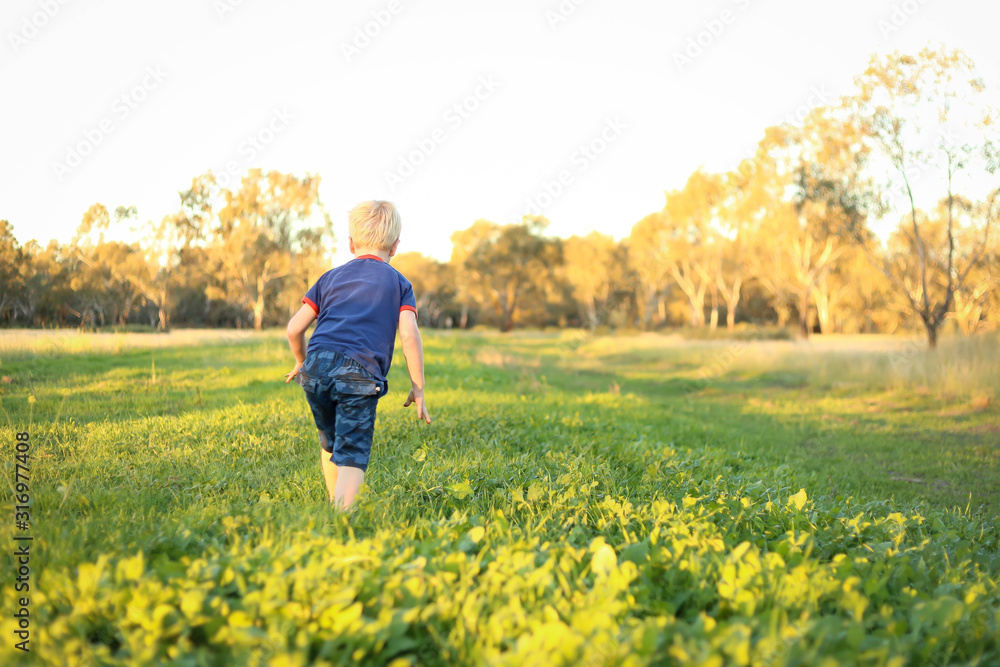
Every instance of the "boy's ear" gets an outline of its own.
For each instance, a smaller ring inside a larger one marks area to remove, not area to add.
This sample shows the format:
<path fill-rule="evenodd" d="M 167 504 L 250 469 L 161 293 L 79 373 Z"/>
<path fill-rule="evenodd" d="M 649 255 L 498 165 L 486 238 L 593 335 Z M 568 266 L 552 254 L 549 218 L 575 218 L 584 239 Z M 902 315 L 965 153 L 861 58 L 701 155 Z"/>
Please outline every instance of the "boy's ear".
<path fill-rule="evenodd" d="M 389 252 L 390 259 L 392 257 L 396 254 L 400 240 L 398 238 L 395 243 L 392 246 Z"/>
<path fill-rule="evenodd" d="M 349 249 L 352 255 L 356 254 L 354 242 L 352 237 L 349 237 Z"/>

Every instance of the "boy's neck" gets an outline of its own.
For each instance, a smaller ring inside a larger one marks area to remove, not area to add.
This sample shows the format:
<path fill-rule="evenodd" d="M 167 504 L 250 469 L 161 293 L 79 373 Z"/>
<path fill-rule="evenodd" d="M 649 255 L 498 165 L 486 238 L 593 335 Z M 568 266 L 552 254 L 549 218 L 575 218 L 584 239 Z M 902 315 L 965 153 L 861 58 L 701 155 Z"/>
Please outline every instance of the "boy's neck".
<path fill-rule="evenodd" d="M 354 255 L 356 259 L 367 255 L 379 257 L 384 262 L 388 263 L 390 259 L 389 251 L 375 249 L 361 248 L 359 249 L 355 249 Z"/>

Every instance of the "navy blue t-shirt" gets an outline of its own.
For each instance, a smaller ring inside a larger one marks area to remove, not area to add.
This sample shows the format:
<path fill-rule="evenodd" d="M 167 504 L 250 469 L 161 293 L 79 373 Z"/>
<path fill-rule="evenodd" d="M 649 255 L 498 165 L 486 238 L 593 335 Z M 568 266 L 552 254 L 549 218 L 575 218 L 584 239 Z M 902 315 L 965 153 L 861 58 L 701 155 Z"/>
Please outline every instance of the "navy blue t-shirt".
<path fill-rule="evenodd" d="M 317 349 L 326 349 L 338 351 L 355 360 L 380 380 L 385 381 L 391 364 L 400 313 L 405 310 L 416 312 L 416 303 L 411 284 L 402 274 L 375 255 L 363 255 L 325 273 L 307 292 L 302 302 L 312 307 L 317 313 L 316 327 L 308 343 L 307 352 Z"/>

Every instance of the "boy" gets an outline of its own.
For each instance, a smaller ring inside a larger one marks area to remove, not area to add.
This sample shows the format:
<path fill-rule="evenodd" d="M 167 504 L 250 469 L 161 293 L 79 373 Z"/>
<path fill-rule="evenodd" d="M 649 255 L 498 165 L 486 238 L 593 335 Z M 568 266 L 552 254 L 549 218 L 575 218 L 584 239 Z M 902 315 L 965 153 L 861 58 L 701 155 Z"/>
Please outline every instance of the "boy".
<path fill-rule="evenodd" d="M 397 252 L 401 227 L 399 213 L 389 201 L 370 201 L 357 205 L 349 214 L 350 251 L 356 258 L 323 274 L 302 299 L 303 305 L 287 325 L 287 334 L 296 365 L 286 376 L 286 384 L 293 378 L 302 386 L 320 434 L 321 462 L 331 504 L 340 509 L 349 509 L 364 479 L 372 444 L 377 401 L 386 393 L 397 328 L 412 386 L 404 407 L 416 404 L 417 418 L 432 423 L 424 401 L 423 350 L 416 318 L 416 306 L 411 283 L 387 263 Z M 304 352 L 304 334 L 314 319 L 318 323 Z"/>

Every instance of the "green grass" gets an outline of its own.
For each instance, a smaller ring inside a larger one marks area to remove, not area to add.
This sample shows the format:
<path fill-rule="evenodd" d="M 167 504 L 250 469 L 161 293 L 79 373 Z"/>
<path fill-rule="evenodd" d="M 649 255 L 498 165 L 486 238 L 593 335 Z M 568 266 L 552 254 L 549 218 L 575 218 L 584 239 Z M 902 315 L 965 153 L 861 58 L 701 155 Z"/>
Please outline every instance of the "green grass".
<path fill-rule="evenodd" d="M 372 465 L 351 520 L 328 508 L 318 460 L 318 440 L 299 386 L 282 382 L 292 358 L 280 333 L 228 338 L 205 331 L 163 335 L 89 335 L 56 344 L 43 336 L 0 342 L 0 390 L 8 482 L 13 490 L 14 431 L 31 432 L 32 659 L 13 651 L 13 548 L 4 548 L 0 663 L 65 664 L 391 664 L 872 664 L 995 664 L 1000 658 L 1000 510 L 996 338 L 946 342 L 931 356 L 892 339 L 790 342 L 686 342 L 670 336 L 590 337 L 580 334 L 425 334 L 431 426 L 421 425 L 403 408 L 405 373 L 400 352 L 379 415 Z M 2 544 L 14 545 L 13 492 L 3 496 Z"/>

